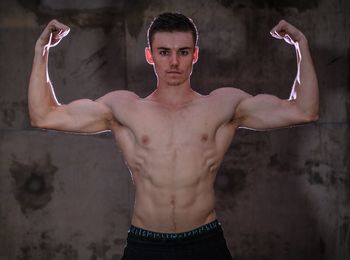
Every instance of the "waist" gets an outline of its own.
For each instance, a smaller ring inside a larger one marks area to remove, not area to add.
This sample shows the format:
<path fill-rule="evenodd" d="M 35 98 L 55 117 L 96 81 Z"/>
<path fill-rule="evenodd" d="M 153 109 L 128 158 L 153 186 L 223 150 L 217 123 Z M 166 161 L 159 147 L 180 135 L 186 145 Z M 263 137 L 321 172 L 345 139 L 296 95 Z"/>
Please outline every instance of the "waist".
<path fill-rule="evenodd" d="M 217 219 L 211 222 L 189 231 L 177 233 L 169 233 L 157 232 L 141 228 L 131 225 L 131 226 L 128 232 L 128 236 L 134 238 L 150 240 L 155 241 L 179 241 L 183 240 L 196 239 L 200 237 L 206 236 L 210 234 L 218 231 L 222 231 L 221 224 Z"/>

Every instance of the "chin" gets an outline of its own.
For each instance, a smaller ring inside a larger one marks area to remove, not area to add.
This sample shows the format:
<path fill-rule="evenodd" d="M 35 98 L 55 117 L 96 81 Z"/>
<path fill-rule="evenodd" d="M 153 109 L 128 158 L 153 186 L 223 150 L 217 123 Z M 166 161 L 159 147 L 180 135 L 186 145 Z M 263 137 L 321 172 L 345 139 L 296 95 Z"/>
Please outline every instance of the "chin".
<path fill-rule="evenodd" d="M 168 86 L 178 86 L 182 84 L 187 80 L 185 79 L 175 79 L 171 80 L 168 80 L 167 83 Z"/>
<path fill-rule="evenodd" d="M 182 82 L 178 81 L 175 82 L 173 81 L 169 82 L 167 82 L 167 85 L 170 86 L 177 86 L 181 85 Z"/>

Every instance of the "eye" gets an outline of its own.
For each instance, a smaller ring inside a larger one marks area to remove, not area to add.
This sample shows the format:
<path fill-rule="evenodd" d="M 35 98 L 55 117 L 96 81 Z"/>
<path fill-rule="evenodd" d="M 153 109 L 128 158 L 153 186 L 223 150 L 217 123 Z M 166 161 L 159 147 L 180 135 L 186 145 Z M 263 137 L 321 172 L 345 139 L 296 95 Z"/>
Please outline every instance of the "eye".
<path fill-rule="evenodd" d="M 187 50 L 181 50 L 180 53 L 181 56 L 187 56 L 189 53 L 189 51 Z"/>
<path fill-rule="evenodd" d="M 169 54 L 169 51 L 165 50 L 162 50 L 158 53 L 162 56 L 165 56 Z"/>

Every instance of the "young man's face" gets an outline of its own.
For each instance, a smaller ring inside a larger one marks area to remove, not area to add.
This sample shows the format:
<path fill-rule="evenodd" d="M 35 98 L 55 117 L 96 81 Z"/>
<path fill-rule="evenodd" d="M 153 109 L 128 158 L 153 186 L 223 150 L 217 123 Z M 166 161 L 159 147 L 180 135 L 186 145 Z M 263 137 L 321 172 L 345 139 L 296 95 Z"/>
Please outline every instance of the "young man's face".
<path fill-rule="evenodd" d="M 166 84 L 170 86 L 175 86 L 180 85 L 190 78 L 192 71 L 193 64 L 198 60 L 198 47 L 195 47 L 191 32 L 158 32 L 153 35 L 152 49 L 146 48 L 146 58 L 149 63 L 153 65 L 159 82 L 162 84 Z"/>

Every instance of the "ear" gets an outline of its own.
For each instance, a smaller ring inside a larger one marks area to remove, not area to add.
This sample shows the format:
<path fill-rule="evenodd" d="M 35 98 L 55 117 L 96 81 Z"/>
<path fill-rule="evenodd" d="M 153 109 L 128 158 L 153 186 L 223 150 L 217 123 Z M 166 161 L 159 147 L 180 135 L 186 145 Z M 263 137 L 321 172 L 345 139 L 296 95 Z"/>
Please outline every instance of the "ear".
<path fill-rule="evenodd" d="M 145 49 L 145 53 L 146 61 L 151 65 L 155 64 L 154 63 L 152 55 L 151 49 L 150 47 L 146 47 Z"/>
<path fill-rule="evenodd" d="M 193 56 L 193 64 L 194 64 L 198 61 L 199 53 L 199 47 L 197 46 L 196 45 L 195 50 Z"/>

